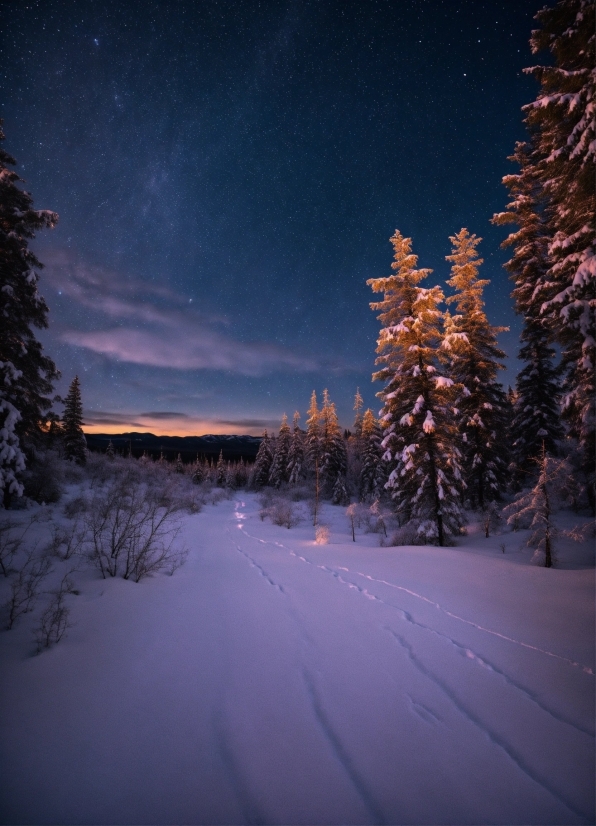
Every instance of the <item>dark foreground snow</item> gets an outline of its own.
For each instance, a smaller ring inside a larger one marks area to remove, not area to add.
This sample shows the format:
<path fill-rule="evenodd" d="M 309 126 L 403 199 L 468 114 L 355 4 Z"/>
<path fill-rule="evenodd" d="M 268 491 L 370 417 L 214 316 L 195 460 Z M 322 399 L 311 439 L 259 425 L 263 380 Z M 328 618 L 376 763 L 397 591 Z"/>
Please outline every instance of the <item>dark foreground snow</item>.
<path fill-rule="evenodd" d="M 0 810 L 2 822 L 83 824 L 222 823 L 572 824 L 594 822 L 594 569 L 583 566 L 547 570 L 528 565 L 518 533 L 491 540 L 468 538 L 460 548 L 379 548 L 375 535 L 359 535 L 353 544 L 342 510 L 328 507 L 323 514 L 331 529 L 329 545 L 316 545 L 308 521 L 289 531 L 261 521 L 254 496 L 240 495 L 185 520 L 188 563 L 171 578 L 160 576 L 143 581 L 99 580 L 92 570 L 78 580 L 82 595 L 72 598 L 74 627 L 58 646 L 33 657 L 25 623 L 1 636 Z"/>

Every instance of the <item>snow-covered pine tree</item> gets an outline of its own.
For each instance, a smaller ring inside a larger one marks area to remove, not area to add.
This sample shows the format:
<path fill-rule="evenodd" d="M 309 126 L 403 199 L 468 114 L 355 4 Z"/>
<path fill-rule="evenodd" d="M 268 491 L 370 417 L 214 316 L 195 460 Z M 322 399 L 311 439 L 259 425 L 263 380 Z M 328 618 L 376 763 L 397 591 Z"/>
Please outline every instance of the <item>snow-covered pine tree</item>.
<path fill-rule="evenodd" d="M 287 416 L 284 412 L 275 448 L 273 458 L 269 474 L 269 484 L 276 488 L 279 488 L 288 481 L 289 475 L 288 466 L 292 435 L 287 420 Z"/>
<path fill-rule="evenodd" d="M 335 404 L 330 399 L 328 391 L 326 388 L 323 393 L 323 402 L 320 414 L 320 454 L 319 465 L 321 485 L 324 491 L 331 492 L 338 476 L 344 477 L 347 469 L 347 456 L 346 443 L 339 425 Z"/>
<path fill-rule="evenodd" d="M 259 488 L 268 484 L 271 465 L 273 458 L 273 453 L 270 440 L 266 429 L 265 430 L 256 456 L 251 476 L 251 483 L 254 488 Z"/>
<path fill-rule="evenodd" d="M 46 210 L 33 210 L 31 195 L 17 186 L 24 181 L 11 168 L 17 162 L 0 146 L 0 247 L 2 251 L 2 264 L 0 271 L 0 495 L 7 507 L 12 497 L 22 495 L 22 486 L 19 479 L 25 468 L 22 438 L 36 440 L 48 418 L 54 381 L 59 374 L 52 360 L 43 354 L 42 346 L 35 337 L 32 328 L 42 329 L 47 327 L 48 308 L 37 287 L 42 264 L 28 247 L 29 240 L 42 228 L 53 228 L 58 220 L 56 213 Z M 5 139 L 0 119 L 0 142 Z"/>
<path fill-rule="evenodd" d="M 556 563 L 553 541 L 557 533 L 553 520 L 554 513 L 565 502 L 566 494 L 574 485 L 571 468 L 566 460 L 550 457 L 543 446 L 540 456 L 535 459 L 538 469 L 538 478 L 531 490 L 518 495 L 515 501 L 504 509 L 508 524 L 518 527 L 528 527 L 532 530 L 527 544 L 536 548 L 535 560 L 546 567 L 552 567 Z"/>
<path fill-rule="evenodd" d="M 221 449 L 219 454 L 217 463 L 216 468 L 216 485 L 220 487 L 224 487 L 226 479 L 226 464 L 223 457 L 223 449 Z"/>
<path fill-rule="evenodd" d="M 306 469 L 313 475 L 320 459 L 320 414 L 317 401 L 316 393 L 313 389 L 308 413 L 308 417 L 306 421 L 306 432 L 304 440 L 304 453 Z"/>
<path fill-rule="evenodd" d="M 385 463 L 383 459 L 382 434 L 379 423 L 371 410 L 367 409 L 363 417 L 361 438 L 362 442 L 362 460 L 358 486 L 360 502 L 378 499 L 382 494 L 387 480 Z"/>
<path fill-rule="evenodd" d="M 113 460 L 115 457 L 115 452 L 113 444 L 111 439 L 110 439 L 107 446 L 106 451 L 106 455 L 108 459 Z"/>
<path fill-rule="evenodd" d="M 235 468 L 235 487 L 239 488 L 241 487 L 245 487 L 247 483 L 247 477 L 248 477 L 246 465 L 243 458 L 241 457 Z"/>
<path fill-rule="evenodd" d="M 360 457 L 363 423 L 363 417 L 362 410 L 364 403 L 358 387 L 357 389 L 354 402 L 354 407 L 355 415 L 353 429 L 353 438 L 356 449 L 356 455 Z"/>
<path fill-rule="evenodd" d="M 503 366 L 499 361 L 506 355 L 497 345 L 497 334 L 509 328 L 491 326 L 484 311 L 483 290 L 491 281 L 478 279 L 478 271 L 483 261 L 478 256 L 476 248 L 481 239 L 464 229 L 450 238 L 453 247 L 452 253 L 445 258 L 452 262 L 451 277 L 447 282 L 456 292 L 445 301 L 456 304 L 456 314 L 447 317 L 443 347 L 449 355 L 450 364 L 449 375 L 462 389 L 457 398 L 458 425 L 462 439 L 463 466 L 467 487 L 466 496 L 472 507 L 483 508 L 489 502 L 500 497 L 507 480 L 507 447 L 503 437 L 506 432 L 508 417 L 506 394 L 497 379 L 498 372 Z"/>
<path fill-rule="evenodd" d="M 384 432 L 384 456 L 391 470 L 387 484 L 401 522 L 413 520 L 420 537 L 443 545 L 459 533 L 464 523 L 461 502 L 464 484 L 461 473 L 458 429 L 454 411 L 455 394 L 458 388 L 441 370 L 447 354 L 441 347 L 443 314 L 438 308 L 444 297 L 440 287 L 424 288 L 418 285 L 432 271 L 416 268 L 417 258 L 411 251 L 412 242 L 396 230 L 391 240 L 394 249 L 393 274 L 385 278 L 371 279 L 367 282 L 375 293 L 384 293 L 383 301 L 371 303 L 371 309 L 380 311 L 379 319 L 382 325 L 377 348 L 377 364 L 382 366 L 372 377 L 386 383 L 379 395 L 383 402 L 381 420 Z"/>
<path fill-rule="evenodd" d="M 288 480 L 291 485 L 297 485 L 304 477 L 304 435 L 299 426 L 300 413 L 296 410 L 293 418 L 292 435 L 288 458 Z"/>
<path fill-rule="evenodd" d="M 346 485 L 345 477 L 342 473 L 338 473 L 332 491 L 332 504 L 345 506 L 345 505 L 349 504 L 350 499 Z"/>
<path fill-rule="evenodd" d="M 536 299 L 543 287 L 548 264 L 548 241 L 544 224 L 540 184 L 533 161 L 531 144 L 518 142 L 511 160 L 520 165 L 519 173 L 504 176 L 503 182 L 508 187 L 512 198 L 505 211 L 494 216 L 492 222 L 498 225 L 518 224 L 516 230 L 507 237 L 501 247 L 512 247 L 513 257 L 504 265 L 515 284 L 512 294 L 516 310 L 524 319 L 519 357 L 526 364 L 517 377 L 511 425 L 513 483 L 517 488 L 535 467 L 535 459 L 541 454 L 543 442 L 548 453 L 555 456 L 558 451 L 557 444 L 562 437 L 559 400 L 560 394 L 558 374 L 554 364 L 555 352 L 550 344 L 548 330 Z"/>
<path fill-rule="evenodd" d="M 594 109 L 596 83 L 595 36 L 595 8 L 593 0 L 560 0 L 554 7 L 541 9 L 536 16 L 542 28 L 533 31 L 530 42 L 533 53 L 550 50 L 554 65 L 536 66 L 527 69 L 540 83 L 540 91 L 536 100 L 524 107 L 527 125 L 535 140 L 536 156 L 534 161 L 546 204 L 545 220 L 549 242 L 549 266 L 540 295 L 542 316 L 547 320 L 552 334 L 561 347 L 564 376 L 562 407 L 572 435 L 578 439 L 583 456 L 583 467 L 590 480 L 589 491 L 592 508 L 596 505 L 594 492 L 596 456 L 594 403 L 596 356 L 596 245 L 594 227 L 596 208 L 594 177 L 596 150 Z"/>
<path fill-rule="evenodd" d="M 79 464 L 85 464 L 87 455 L 86 440 L 82 429 L 83 421 L 81 395 L 79 377 L 75 376 L 70 385 L 68 393 L 64 401 L 64 410 L 62 420 L 62 427 L 64 439 L 64 454 L 67 459 L 75 461 Z"/>
<path fill-rule="evenodd" d="M 184 465 L 181 458 L 181 454 L 179 453 L 178 453 L 175 465 L 175 472 L 180 474 L 184 474 Z"/>

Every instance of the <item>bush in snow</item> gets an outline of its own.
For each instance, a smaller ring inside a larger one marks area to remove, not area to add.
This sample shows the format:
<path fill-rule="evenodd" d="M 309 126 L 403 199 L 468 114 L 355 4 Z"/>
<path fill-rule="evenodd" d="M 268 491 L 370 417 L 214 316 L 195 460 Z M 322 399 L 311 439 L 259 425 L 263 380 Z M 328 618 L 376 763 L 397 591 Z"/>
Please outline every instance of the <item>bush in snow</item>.
<path fill-rule="evenodd" d="M 177 516 L 180 507 L 168 490 L 154 489 L 127 475 L 110 483 L 91 500 L 85 519 L 88 532 L 89 558 L 98 568 L 104 578 L 117 576 L 138 581 L 149 574 L 165 570 L 172 573 L 184 563 L 187 552 L 177 547 L 176 542 L 179 532 Z"/>
<path fill-rule="evenodd" d="M 513 525 L 516 529 L 529 527 L 531 531 L 527 544 L 536 549 L 533 561 L 545 567 L 552 567 L 556 561 L 554 553 L 554 539 L 557 533 L 552 517 L 561 505 L 560 493 L 564 488 L 570 469 L 566 461 L 549 457 L 544 448 L 539 461 L 539 474 L 537 482 L 529 492 L 523 492 L 516 497 L 515 501 L 504 509 L 508 524 Z"/>
<path fill-rule="evenodd" d="M 31 611 L 37 599 L 42 582 L 50 572 L 52 565 L 52 559 L 46 555 L 37 556 L 34 548 L 27 552 L 24 562 L 11 578 L 10 587 L 10 597 L 4 607 L 6 618 L 6 628 L 10 631 L 18 617 Z"/>
<path fill-rule="evenodd" d="M 329 539 L 330 535 L 330 531 L 328 526 L 320 524 L 316 526 L 315 533 L 315 544 L 322 545 L 328 544 Z"/>
<path fill-rule="evenodd" d="M 66 595 L 79 593 L 75 589 L 69 572 L 64 575 L 57 590 L 51 593 L 51 597 L 45 609 L 41 615 L 39 624 L 35 632 L 36 649 L 37 654 L 60 641 L 70 626 L 68 619 L 70 613 L 65 601 Z"/>

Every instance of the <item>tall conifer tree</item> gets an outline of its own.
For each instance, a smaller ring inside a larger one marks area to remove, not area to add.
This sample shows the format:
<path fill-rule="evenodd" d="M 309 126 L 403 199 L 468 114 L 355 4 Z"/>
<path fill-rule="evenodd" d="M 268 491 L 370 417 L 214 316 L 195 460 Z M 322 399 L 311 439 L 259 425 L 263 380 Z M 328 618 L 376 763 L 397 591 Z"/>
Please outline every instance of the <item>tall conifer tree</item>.
<path fill-rule="evenodd" d="M 287 416 L 284 412 L 275 448 L 269 475 L 269 484 L 278 488 L 288 481 L 289 476 L 288 469 L 288 465 L 291 442 L 291 432 L 287 422 Z"/>
<path fill-rule="evenodd" d="M 290 484 L 294 485 L 299 483 L 304 477 L 304 444 L 303 433 L 299 426 L 300 413 L 295 411 L 293 419 L 292 435 L 288 458 L 288 480 Z"/>
<path fill-rule="evenodd" d="M 393 274 L 385 278 L 371 279 L 367 282 L 375 293 L 383 293 L 383 300 L 371 304 L 371 308 L 380 312 L 379 319 L 382 325 L 377 348 L 379 369 L 372 378 L 386 383 L 379 395 L 383 403 L 381 418 L 384 434 L 383 446 L 391 471 L 387 484 L 395 503 L 401 521 L 414 520 L 420 537 L 443 545 L 459 532 L 464 522 L 460 504 L 463 485 L 460 462 L 459 435 L 454 415 L 455 385 L 444 373 L 445 351 L 441 349 L 443 312 L 438 308 L 444 297 L 440 287 L 426 288 L 419 285 L 431 271 L 417 268 L 417 256 L 411 253 L 412 241 L 397 231 L 390 240 L 394 249 Z"/>
<path fill-rule="evenodd" d="M 532 158 L 532 144 L 518 142 L 514 153 L 509 159 L 519 164 L 519 172 L 505 176 L 503 181 L 510 191 L 512 198 L 505 212 L 494 215 L 492 222 L 498 225 L 518 224 L 500 246 L 512 249 L 512 257 L 505 265 L 515 285 L 512 294 L 517 312 L 524 317 L 519 358 L 526 364 L 517 376 L 513 405 L 513 418 L 511 423 L 514 483 L 519 486 L 535 468 L 535 460 L 541 453 L 543 445 L 550 455 L 556 455 L 558 442 L 562 437 L 559 400 L 560 392 L 558 375 L 554 362 L 555 352 L 550 343 L 548 329 L 536 298 L 542 289 L 548 266 L 548 240 L 543 218 L 544 212 L 539 179 Z"/>
<path fill-rule="evenodd" d="M 453 246 L 452 253 L 445 258 L 452 262 L 451 277 L 447 283 L 455 289 L 455 294 L 447 299 L 447 303 L 456 303 L 456 314 L 447 317 L 444 346 L 450 354 L 450 376 L 463 387 L 457 402 L 468 500 L 473 507 L 483 507 L 489 502 L 499 497 L 506 484 L 507 461 L 503 437 L 507 427 L 507 400 L 502 386 L 497 380 L 498 370 L 504 366 L 499 362 L 506 354 L 497 346 L 497 334 L 509 328 L 491 326 L 484 311 L 483 290 L 491 281 L 478 279 L 479 268 L 483 262 L 478 256 L 476 249 L 481 239 L 464 229 L 450 239 Z"/>
<path fill-rule="evenodd" d="M 85 464 L 87 455 L 86 440 L 82 429 L 83 421 L 83 413 L 79 378 L 76 375 L 70 385 L 69 390 L 64 402 L 64 410 L 62 420 L 62 425 L 65 457 L 80 464 Z"/>
<path fill-rule="evenodd" d="M 320 415 L 320 475 L 322 487 L 329 492 L 333 487 L 339 475 L 345 477 L 347 466 L 347 457 L 346 444 L 339 424 L 335 405 L 330 399 L 328 391 L 326 388 L 323 393 L 323 403 Z"/>
<path fill-rule="evenodd" d="M 554 65 L 539 65 L 526 69 L 540 82 L 540 91 L 536 100 L 524 107 L 526 119 L 535 147 L 533 161 L 545 204 L 545 221 L 549 243 L 548 252 L 549 266 L 536 300 L 554 338 L 561 346 L 564 377 L 562 405 L 571 433 L 578 439 L 583 456 L 584 469 L 590 479 L 589 494 L 594 509 L 595 426 L 594 408 L 596 357 L 596 245 L 594 227 L 596 200 L 594 185 L 596 146 L 594 112 L 596 83 L 595 36 L 595 8 L 592 0 L 560 0 L 555 6 L 542 9 L 537 15 L 541 28 L 533 31 L 530 42 L 533 53 L 546 50 L 551 53 Z"/>
<path fill-rule="evenodd" d="M 22 489 L 19 478 L 25 467 L 25 459 L 21 441 L 23 437 L 35 440 L 47 420 L 51 402 L 50 395 L 58 373 L 52 360 L 43 354 L 42 346 L 35 336 L 32 328 L 47 328 L 48 307 L 38 291 L 39 272 L 43 266 L 27 245 L 39 229 L 54 227 L 58 219 L 56 213 L 46 210 L 34 210 L 31 195 L 17 185 L 24 182 L 11 168 L 17 163 L 4 149 L 0 147 L 0 431 L 0 495 L 8 506 L 11 497 L 21 495 Z M 5 138 L 0 119 L 0 142 Z"/>
<path fill-rule="evenodd" d="M 384 486 L 387 481 L 385 463 L 383 459 L 382 434 L 380 426 L 371 410 L 367 409 L 364 415 L 362 423 L 362 463 L 358 483 L 360 500 L 378 499 L 383 492 Z"/>
<path fill-rule="evenodd" d="M 316 393 L 313 389 L 306 422 L 306 432 L 304 444 L 305 456 L 305 462 L 309 472 L 315 473 L 315 469 L 318 465 L 320 457 L 320 414 L 317 401 Z"/>
<path fill-rule="evenodd" d="M 251 478 L 252 487 L 259 488 L 268 484 L 271 465 L 273 458 L 273 452 L 267 430 L 265 430 L 260 444 L 252 471 Z"/>

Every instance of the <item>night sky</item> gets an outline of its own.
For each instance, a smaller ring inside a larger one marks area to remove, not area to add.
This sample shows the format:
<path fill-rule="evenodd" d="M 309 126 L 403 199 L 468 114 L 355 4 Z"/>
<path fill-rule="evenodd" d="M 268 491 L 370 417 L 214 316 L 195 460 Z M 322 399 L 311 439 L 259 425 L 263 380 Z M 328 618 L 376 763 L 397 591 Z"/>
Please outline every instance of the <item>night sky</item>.
<path fill-rule="evenodd" d="M 4 4 L 1 14 L 4 80 L 0 102 L 9 151 L 37 206 L 59 212 L 58 228 L 39 235 L 32 246 L 46 266 L 39 285 L 50 307 L 50 328 L 39 335 L 63 374 L 58 390 L 65 391 L 76 372 L 81 379 L 87 429 L 98 431 L 149 430 L 159 434 L 260 433 L 264 427 L 277 429 L 282 412 L 306 411 L 311 391 L 328 388 L 345 427 L 351 425 L 354 392 L 359 385 L 367 407 L 380 408 L 371 379 L 378 328 L 366 279 L 389 274 L 393 251 L 388 240 L 396 228 L 412 238 L 420 266 L 435 269 L 429 283 L 443 283 L 448 276 L 449 237 L 463 226 L 482 237 L 487 310 L 491 323 L 512 326 L 499 340 L 510 356 L 504 384 L 514 382 L 520 323 L 513 314 L 501 243 L 505 232 L 488 221 L 508 200 L 501 177 L 515 168 L 506 158 L 524 135 L 521 106 L 536 97 L 536 83 L 521 70 L 537 62 L 528 45 L 534 15 L 544 2 L 473 0 L 304 0 L 295 2 L 218 0 L 42 0 Z"/>

